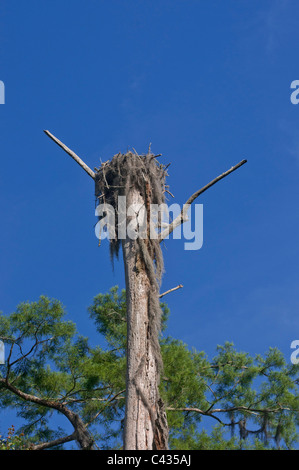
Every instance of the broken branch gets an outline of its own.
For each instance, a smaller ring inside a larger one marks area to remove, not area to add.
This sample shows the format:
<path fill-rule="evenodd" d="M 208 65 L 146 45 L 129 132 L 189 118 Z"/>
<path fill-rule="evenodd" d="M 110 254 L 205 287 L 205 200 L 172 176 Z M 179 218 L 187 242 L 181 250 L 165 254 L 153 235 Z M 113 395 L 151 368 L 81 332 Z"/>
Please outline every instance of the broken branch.
<path fill-rule="evenodd" d="M 58 145 L 69 155 L 86 171 L 88 175 L 95 179 L 95 173 L 85 164 L 83 160 L 70 149 L 47 130 L 44 130 L 45 134 L 49 137 Z"/>
<path fill-rule="evenodd" d="M 180 285 L 177 286 L 171 289 L 170 289 L 159 295 L 159 298 L 161 298 L 166 295 L 170 293 L 183 287 L 184 286 L 180 284 Z"/>
<path fill-rule="evenodd" d="M 214 179 L 206 185 L 194 193 L 187 201 L 184 205 L 182 210 L 178 217 L 170 224 L 169 224 L 167 228 L 160 233 L 159 238 L 160 242 L 164 240 L 169 234 L 173 232 L 173 230 L 183 223 L 188 220 L 187 212 L 190 206 L 199 195 L 200 195 L 212 186 L 225 177 L 240 167 L 248 161 L 243 159 L 242 161 Z"/>

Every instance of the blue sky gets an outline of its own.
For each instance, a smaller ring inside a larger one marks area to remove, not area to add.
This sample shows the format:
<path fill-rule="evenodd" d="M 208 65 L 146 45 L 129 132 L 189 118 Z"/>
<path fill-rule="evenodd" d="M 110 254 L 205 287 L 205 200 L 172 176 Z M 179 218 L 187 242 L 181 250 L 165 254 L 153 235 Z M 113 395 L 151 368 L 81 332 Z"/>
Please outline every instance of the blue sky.
<path fill-rule="evenodd" d="M 151 142 L 153 152 L 162 153 L 161 162 L 170 163 L 168 183 L 177 203 L 183 204 L 192 193 L 245 157 L 248 163 L 206 192 L 197 202 L 202 203 L 204 212 L 203 247 L 197 251 L 184 251 L 183 241 L 169 239 L 163 247 L 165 270 L 161 292 L 182 283 L 184 288 L 164 298 L 171 309 L 168 333 L 213 357 L 217 345 L 231 340 L 238 350 L 263 354 L 270 347 L 278 347 L 289 360 L 291 341 L 299 339 L 298 246 L 299 107 L 290 103 L 291 81 L 299 79 L 298 58 L 299 33 L 297 23 L 299 5 L 296 0 L 231 1 L 167 0 L 152 2 L 147 0 L 73 1 L 2 0 L 0 6 L 0 79 L 5 83 L 6 103 L 0 106 L 1 169 L 0 174 L 0 210 L 2 223 L 0 237 L 0 309 L 8 315 L 22 301 L 35 301 L 42 294 L 61 300 L 81 333 L 90 337 L 94 345 L 99 341 L 86 311 L 96 293 L 108 291 L 114 284 L 124 288 L 123 264 L 119 261 L 112 272 L 107 241 L 99 248 L 94 232 L 94 189 L 92 180 L 58 147 L 45 136 L 43 129 L 49 130 L 77 153 L 92 169 L 118 152 L 134 148 L 143 154 Z"/>

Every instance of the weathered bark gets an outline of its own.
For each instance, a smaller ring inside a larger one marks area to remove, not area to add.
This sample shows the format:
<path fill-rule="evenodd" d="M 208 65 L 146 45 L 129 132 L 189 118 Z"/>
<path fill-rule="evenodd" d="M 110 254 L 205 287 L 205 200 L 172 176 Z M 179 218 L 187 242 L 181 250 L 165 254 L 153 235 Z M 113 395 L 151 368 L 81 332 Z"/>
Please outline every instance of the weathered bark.
<path fill-rule="evenodd" d="M 150 331 L 151 325 L 149 307 L 149 298 L 150 290 L 156 287 L 151 285 L 149 277 L 141 258 L 137 240 L 127 237 L 123 242 L 123 252 L 125 271 L 127 303 L 127 366 L 126 389 L 126 409 L 124 435 L 124 450 L 133 450 L 168 449 L 168 432 L 166 416 L 158 388 L 159 380 L 159 372 L 156 356 L 158 352 L 153 350 Z M 133 189 L 128 198 L 128 205 L 144 203 L 138 191 Z"/>

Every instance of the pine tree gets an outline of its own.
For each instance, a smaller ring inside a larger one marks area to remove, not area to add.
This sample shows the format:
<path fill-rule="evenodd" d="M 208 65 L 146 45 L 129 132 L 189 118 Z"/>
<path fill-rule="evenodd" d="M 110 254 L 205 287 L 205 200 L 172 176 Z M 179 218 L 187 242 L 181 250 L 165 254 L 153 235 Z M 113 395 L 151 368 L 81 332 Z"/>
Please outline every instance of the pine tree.
<path fill-rule="evenodd" d="M 125 406 L 127 331 L 126 324 L 126 293 L 113 286 L 109 293 L 97 295 L 89 309 L 89 315 L 97 329 L 101 346 L 91 347 L 88 339 L 79 334 L 74 323 L 66 319 L 65 309 L 59 301 L 42 297 L 36 302 L 21 303 L 13 314 L 0 316 L 0 337 L 6 344 L 7 358 L 5 364 L 0 366 L 0 408 L 14 410 L 24 421 L 24 425 L 14 432 L 13 448 L 24 447 L 31 450 L 68 447 L 76 442 L 80 449 L 123 449 Z M 281 353 L 275 348 L 270 348 L 266 355 L 253 357 L 246 353 L 237 351 L 230 342 L 218 347 L 214 357 L 209 360 L 205 353 L 191 349 L 184 343 L 167 335 L 167 322 L 169 311 L 165 303 L 160 303 L 162 312 L 160 342 L 164 366 L 159 389 L 165 407 L 169 429 L 169 447 L 174 450 L 237 449 L 295 449 L 299 440 L 298 434 L 299 414 L 298 377 L 299 365 L 288 364 Z M 74 430 L 69 434 L 64 428 L 68 422 Z M 1 438 L 2 446 L 6 445 L 6 438 Z"/>

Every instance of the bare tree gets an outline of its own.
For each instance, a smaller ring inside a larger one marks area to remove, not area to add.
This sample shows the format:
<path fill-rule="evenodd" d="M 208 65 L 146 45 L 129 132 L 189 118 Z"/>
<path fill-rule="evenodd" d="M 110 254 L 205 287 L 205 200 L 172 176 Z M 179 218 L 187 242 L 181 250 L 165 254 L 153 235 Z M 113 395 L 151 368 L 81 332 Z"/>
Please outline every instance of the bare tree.
<path fill-rule="evenodd" d="M 117 256 L 121 245 L 124 260 L 127 303 L 127 356 L 126 401 L 124 436 L 124 450 L 163 450 L 168 448 L 168 428 L 165 408 L 159 393 L 159 383 L 163 366 L 159 343 L 160 324 L 161 320 L 160 297 L 182 286 L 171 289 L 163 294 L 159 294 L 160 284 L 163 271 L 163 258 L 161 250 L 161 242 L 176 228 L 188 220 L 187 213 L 190 206 L 199 195 L 244 164 L 246 160 L 240 162 L 196 192 L 188 199 L 178 217 L 165 227 L 159 222 L 157 233 L 152 228 L 152 207 L 165 204 L 165 193 L 170 193 L 166 181 L 168 165 L 159 164 L 158 155 L 154 155 L 149 148 L 148 153 L 144 155 L 130 152 L 116 155 L 109 161 L 102 163 L 99 169 L 92 170 L 72 151 L 48 131 L 44 132 L 75 160 L 95 182 L 95 194 L 104 209 L 99 213 L 101 225 L 107 224 L 110 229 L 110 251 L 112 257 Z M 113 224 L 109 223 L 109 208 L 113 209 Z M 124 206 L 118 202 L 124 197 Z"/>

